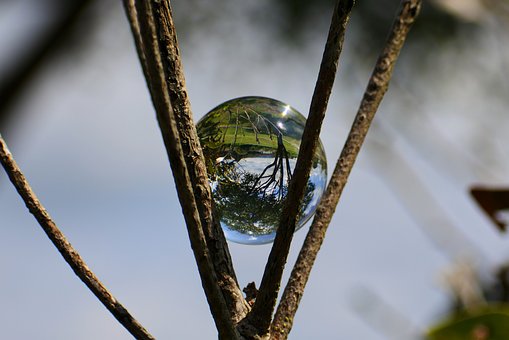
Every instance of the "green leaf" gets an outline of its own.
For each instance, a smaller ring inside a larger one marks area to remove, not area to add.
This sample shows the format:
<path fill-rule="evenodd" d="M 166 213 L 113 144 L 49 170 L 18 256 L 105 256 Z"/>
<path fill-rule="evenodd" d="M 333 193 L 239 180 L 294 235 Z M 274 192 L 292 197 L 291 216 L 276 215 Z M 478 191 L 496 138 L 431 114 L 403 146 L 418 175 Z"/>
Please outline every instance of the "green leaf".
<path fill-rule="evenodd" d="M 433 340 L 509 340 L 509 306 L 500 305 L 498 306 L 490 306 L 478 309 L 472 312 L 457 314 L 450 319 L 438 325 L 429 332 L 427 339 Z"/>

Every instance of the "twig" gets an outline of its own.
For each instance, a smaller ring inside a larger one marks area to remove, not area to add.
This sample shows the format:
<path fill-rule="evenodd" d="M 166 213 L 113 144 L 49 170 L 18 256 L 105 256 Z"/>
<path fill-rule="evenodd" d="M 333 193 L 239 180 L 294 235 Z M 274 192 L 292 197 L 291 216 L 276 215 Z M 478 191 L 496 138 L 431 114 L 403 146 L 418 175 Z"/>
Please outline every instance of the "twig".
<path fill-rule="evenodd" d="M 357 285 L 349 294 L 350 298 L 350 305 L 352 309 L 364 323 L 379 335 L 386 339 L 422 339 L 422 335 L 426 334 L 426 330 L 416 325 L 404 314 L 375 291 L 369 287 L 361 285 Z"/>
<path fill-rule="evenodd" d="M 146 56 L 144 51 L 145 49 L 141 35 L 139 23 L 138 18 L 138 14 L 136 10 L 135 4 L 135 0 L 123 0 L 124 6 L 126 13 L 128 19 L 135 44 L 136 51 L 140 62 L 147 86 L 150 90 L 151 86 L 149 72 L 147 64 Z"/>
<path fill-rule="evenodd" d="M 319 134 L 338 66 L 339 56 L 341 52 L 346 28 L 350 13 L 355 1 L 351 0 L 338 0 L 335 6 L 327 41 L 325 47 L 317 81 L 310 106 L 310 110 L 304 131 L 297 161 L 293 176 L 289 186 L 289 191 L 284 206 L 274 243 L 267 262 L 256 301 L 251 312 L 247 318 L 247 322 L 258 330 L 259 334 L 264 334 L 268 332 L 280 285 L 282 275 L 300 210 L 301 203 L 307 183 L 312 164 L 312 159 L 318 144 Z"/>
<path fill-rule="evenodd" d="M 293 323 L 293 319 L 297 309 L 311 270 L 340 197 L 347 180 L 378 107 L 388 87 L 394 66 L 407 35 L 420 10 L 421 0 L 404 0 L 401 5 L 401 9 L 394 22 L 387 42 L 379 57 L 374 70 L 370 79 L 348 137 L 337 163 L 328 186 L 317 208 L 316 215 L 311 226 L 283 294 L 271 327 L 271 339 L 286 339 Z"/>
<path fill-rule="evenodd" d="M 221 339 L 236 339 L 238 336 L 233 324 L 228 306 L 219 285 L 219 281 L 204 233 L 199 206 L 194 194 L 195 187 L 191 181 L 189 169 L 187 165 L 179 130 L 184 130 L 180 125 L 177 129 L 177 120 L 170 97 L 170 87 L 174 85 L 167 82 L 159 42 L 157 27 L 151 1 L 136 1 L 136 8 L 133 0 L 125 0 L 124 2 L 135 40 L 150 91 L 172 170 L 175 183 L 185 219 L 190 240 L 206 296 Z M 187 130 L 180 133 L 187 133 Z M 197 153 L 193 153 L 196 158 Z"/>
<path fill-rule="evenodd" d="M 376 128 L 376 139 L 372 138 L 364 148 L 368 148 L 372 167 L 377 169 L 377 173 L 383 180 L 415 222 L 436 249 L 451 260 L 464 259 L 475 259 L 475 265 L 481 268 L 490 266 L 488 258 L 482 249 L 477 245 L 451 220 L 445 207 L 440 204 L 412 166 L 412 161 L 406 157 L 395 145 L 395 137 L 389 129 L 378 121 Z M 432 135 L 436 138 L 436 134 Z"/>
<path fill-rule="evenodd" d="M 78 252 L 74 249 L 65 236 L 58 228 L 38 199 L 12 156 L 3 138 L 0 135 L 0 161 L 8 175 L 11 181 L 24 201 L 29 210 L 34 216 L 49 238 L 75 273 L 113 315 L 132 335 L 138 339 L 155 339 L 127 310 L 107 289 L 99 280 L 82 259 Z"/>
<path fill-rule="evenodd" d="M 80 23 L 79 19 L 83 12 L 94 2 L 90 0 L 81 0 L 73 1 L 63 0 L 61 4 L 57 5 L 61 9 L 61 13 L 56 14 L 56 19 L 54 23 L 50 22 L 46 29 L 31 47 L 27 56 L 18 59 L 18 64 L 6 70 L 7 74 L 3 76 L 0 86 L 0 127 L 5 126 L 9 121 L 10 116 L 12 112 L 10 109 L 13 103 L 19 98 L 26 86 L 34 76 L 54 54 L 65 52 L 63 47 L 69 48 L 65 43 L 68 38 L 75 32 Z"/>

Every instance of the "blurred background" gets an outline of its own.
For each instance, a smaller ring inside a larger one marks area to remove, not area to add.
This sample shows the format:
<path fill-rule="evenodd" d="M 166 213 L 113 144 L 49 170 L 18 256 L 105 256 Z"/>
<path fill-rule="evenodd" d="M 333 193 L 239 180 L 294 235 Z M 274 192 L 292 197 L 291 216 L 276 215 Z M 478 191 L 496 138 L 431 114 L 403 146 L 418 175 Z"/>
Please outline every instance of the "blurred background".
<path fill-rule="evenodd" d="M 468 195 L 471 185 L 509 186 L 509 117 L 506 112 L 509 102 L 509 2 L 505 0 L 428 0 L 396 67 L 394 77 L 336 211 L 298 311 L 290 339 L 418 339 L 432 326 L 444 319 L 455 301 L 454 277 L 486 287 L 496 284 L 495 274 L 509 259 L 508 241 Z M 157 123 L 121 3 L 116 1 L 73 0 L 15 1 L 0 1 L 0 131 L 37 194 L 66 236 L 109 289 L 157 339 L 213 339 L 217 335 L 201 286 Z M 220 103 L 239 96 L 254 95 L 276 98 L 307 114 L 329 26 L 333 1 L 258 1 L 254 2 L 189 0 L 173 2 L 189 95 L 196 120 Z M 130 335 L 123 329 L 71 271 L 40 229 L 7 179 L 0 170 L 0 323 L 6 339 L 130 339 Z M 358 0 L 350 21 L 339 70 L 321 135 L 332 173 L 378 53 L 382 47 L 399 3 L 395 0 Z M 260 280 L 270 247 L 229 244 L 241 287 Z M 296 233 L 287 267 L 292 266 L 306 233 L 307 226 Z"/>

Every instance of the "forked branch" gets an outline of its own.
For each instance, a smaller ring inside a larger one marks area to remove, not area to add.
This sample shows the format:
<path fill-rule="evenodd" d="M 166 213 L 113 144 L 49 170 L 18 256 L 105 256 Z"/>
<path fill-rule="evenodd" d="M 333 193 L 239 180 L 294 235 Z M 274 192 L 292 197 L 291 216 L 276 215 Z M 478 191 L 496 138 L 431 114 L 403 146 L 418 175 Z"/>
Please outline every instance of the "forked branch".
<path fill-rule="evenodd" d="M 49 238 L 75 273 L 113 315 L 132 335 L 138 339 L 155 339 L 127 310 L 105 287 L 88 267 L 79 254 L 72 246 L 57 226 L 40 202 L 35 194 L 32 190 L 23 174 L 14 159 L 1 135 L 0 138 L 0 161 L 13 184 L 29 210 L 35 218 Z"/>
<path fill-rule="evenodd" d="M 395 64 L 408 33 L 420 10 L 421 0 L 404 0 L 401 5 L 400 10 L 394 22 L 388 39 L 378 59 L 368 84 L 353 124 L 326 190 L 317 208 L 315 217 L 313 221 L 283 294 L 271 327 L 271 339 L 286 339 L 293 323 L 293 319 L 299 304 L 312 267 L 324 238 L 325 234 L 357 156 L 366 136 L 370 125 L 388 87 Z"/>

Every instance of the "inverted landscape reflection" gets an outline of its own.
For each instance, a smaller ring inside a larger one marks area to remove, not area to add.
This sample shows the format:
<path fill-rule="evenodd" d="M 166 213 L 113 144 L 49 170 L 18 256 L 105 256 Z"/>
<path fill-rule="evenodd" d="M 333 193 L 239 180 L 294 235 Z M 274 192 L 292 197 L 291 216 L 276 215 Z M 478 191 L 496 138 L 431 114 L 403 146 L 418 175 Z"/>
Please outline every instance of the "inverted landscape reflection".
<path fill-rule="evenodd" d="M 231 241 L 244 244 L 266 244 L 274 240 L 283 204 L 295 166 L 306 120 L 301 114 L 289 105 L 273 99 L 262 97 L 241 97 L 226 102 L 216 107 L 203 117 L 197 125 L 198 134 L 203 149 L 217 213 L 226 238 Z M 314 154 L 312 168 L 298 216 L 297 230 L 303 226 L 313 215 L 325 188 L 327 176 L 327 164 L 323 147 L 321 142 Z"/>

